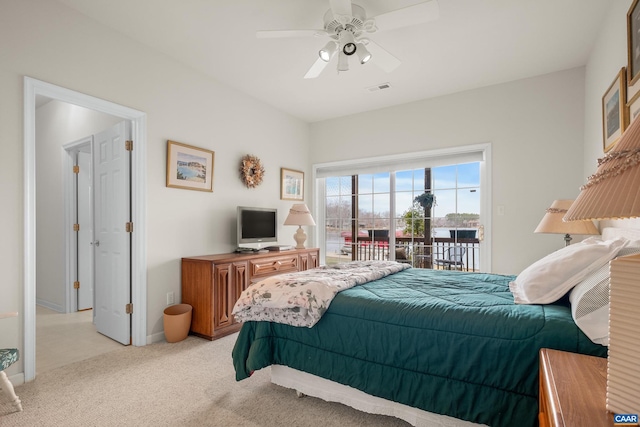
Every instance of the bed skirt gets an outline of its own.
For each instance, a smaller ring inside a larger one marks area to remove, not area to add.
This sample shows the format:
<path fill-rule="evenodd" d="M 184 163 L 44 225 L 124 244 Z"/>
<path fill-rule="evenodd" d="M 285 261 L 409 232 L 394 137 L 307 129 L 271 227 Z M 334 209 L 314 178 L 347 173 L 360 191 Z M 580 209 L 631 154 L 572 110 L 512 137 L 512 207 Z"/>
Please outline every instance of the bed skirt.
<path fill-rule="evenodd" d="M 271 365 L 271 382 L 282 387 L 293 389 L 300 393 L 327 401 L 341 403 L 363 412 L 380 415 L 392 416 L 403 420 L 416 427 L 460 427 L 481 426 L 481 425 L 447 416 L 436 414 L 395 402 L 370 395 L 354 388 L 337 383 L 314 375 L 281 365 Z"/>

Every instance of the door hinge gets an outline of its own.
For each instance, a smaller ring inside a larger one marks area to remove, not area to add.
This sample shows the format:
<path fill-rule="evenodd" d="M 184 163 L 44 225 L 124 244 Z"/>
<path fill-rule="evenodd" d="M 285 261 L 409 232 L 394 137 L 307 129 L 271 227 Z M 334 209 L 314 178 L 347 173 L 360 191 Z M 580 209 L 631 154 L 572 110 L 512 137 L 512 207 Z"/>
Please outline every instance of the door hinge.
<path fill-rule="evenodd" d="M 79 165 L 74 165 L 73 168 L 73 173 L 75 174 L 79 174 L 80 170 L 80 169 Z"/>
<path fill-rule="evenodd" d="M 80 282 L 78 281 L 74 281 L 73 285 L 74 289 L 79 289 L 80 287 Z"/>
<path fill-rule="evenodd" d="M 77 232 L 78 231 L 80 230 L 80 225 L 78 223 L 74 223 L 76 224 L 73 224 L 73 231 Z"/>
<path fill-rule="evenodd" d="M 129 140 L 125 141 L 125 147 L 126 151 L 132 151 L 133 149 L 133 142 L 132 140 Z"/>
<path fill-rule="evenodd" d="M 131 222 L 127 222 L 125 227 L 126 231 L 126 232 L 131 233 L 133 232 L 133 223 Z"/>
<path fill-rule="evenodd" d="M 126 306 L 125 310 L 126 314 L 132 314 L 133 312 L 133 304 L 131 303 L 127 303 Z"/>

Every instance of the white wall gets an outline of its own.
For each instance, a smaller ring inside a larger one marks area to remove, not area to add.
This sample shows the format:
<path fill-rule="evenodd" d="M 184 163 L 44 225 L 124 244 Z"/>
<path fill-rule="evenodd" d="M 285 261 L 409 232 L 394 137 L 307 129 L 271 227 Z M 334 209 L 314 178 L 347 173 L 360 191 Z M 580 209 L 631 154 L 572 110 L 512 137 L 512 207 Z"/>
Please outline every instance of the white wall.
<path fill-rule="evenodd" d="M 280 166 L 309 172 L 308 152 L 309 130 L 307 124 L 228 87 L 124 37 L 57 3 L 44 0 L 0 0 L 0 139 L 3 154 L 0 158 L 0 199 L 7 208 L 0 210 L 0 221 L 6 225 L 0 244 L 0 311 L 21 310 L 23 302 L 23 106 L 23 76 L 28 76 L 145 112 L 147 116 L 147 190 L 148 336 L 162 332 L 162 312 L 166 305 L 166 292 L 173 291 L 180 300 L 180 257 L 229 251 L 235 248 L 235 214 L 237 205 L 277 207 L 283 216 L 292 203 L 280 200 Z M 214 192 L 210 193 L 165 187 L 166 143 L 169 139 L 215 151 Z M 246 153 L 260 157 L 266 169 L 265 181 L 255 189 L 245 188 L 239 178 L 239 161 Z M 0 336 L 13 338 L 8 344 L 22 348 L 23 332 L 23 318 L 1 322 Z M 284 243 L 293 243 L 291 226 L 280 229 Z M 20 362 L 10 368 L 9 375 L 24 370 Z M 308 185 L 304 194 L 311 194 Z"/>
<path fill-rule="evenodd" d="M 36 274 L 36 298 L 38 303 L 58 311 L 64 311 L 65 307 L 66 262 L 65 253 L 64 194 L 63 145 L 70 143 L 104 130 L 122 120 L 122 119 L 59 101 L 51 101 L 36 110 L 36 162 L 37 166 L 36 179 L 36 257 L 37 261 Z"/>
<path fill-rule="evenodd" d="M 585 131 L 583 184 L 587 177 L 595 172 L 597 168 L 597 159 L 603 156 L 602 103 L 602 96 L 610 85 L 621 68 L 627 66 L 627 32 L 626 15 L 632 3 L 632 0 L 620 0 L 614 2 L 604 22 L 586 67 L 585 102 Z M 640 228 L 640 219 L 633 220 L 601 221 L 601 226 L 631 227 Z M 635 92 L 640 84 L 636 84 Z"/>
<path fill-rule="evenodd" d="M 606 17 L 586 66 L 585 79 L 585 136 L 583 165 L 584 171 L 584 183 L 587 176 L 595 172 L 597 165 L 597 159 L 604 155 L 603 146 L 602 113 L 602 97 L 622 67 L 627 67 L 627 37 L 626 14 L 633 0 L 618 0 L 612 3 L 609 13 Z"/>
<path fill-rule="evenodd" d="M 561 247 L 564 243 L 561 236 L 532 234 L 553 199 L 576 198 L 582 178 L 584 111 L 584 67 L 489 87 L 312 124 L 311 158 L 317 163 L 404 152 L 411 152 L 489 142 L 493 151 L 492 222 L 492 272 L 516 275 L 532 262 Z M 505 206 L 505 216 L 496 216 L 497 205 Z"/>

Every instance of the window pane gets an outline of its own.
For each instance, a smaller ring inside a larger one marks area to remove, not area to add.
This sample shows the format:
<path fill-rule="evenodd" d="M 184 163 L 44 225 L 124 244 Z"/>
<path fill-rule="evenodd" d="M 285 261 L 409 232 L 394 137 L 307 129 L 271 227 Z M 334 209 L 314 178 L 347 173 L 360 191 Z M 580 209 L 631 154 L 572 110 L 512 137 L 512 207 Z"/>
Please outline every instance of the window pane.
<path fill-rule="evenodd" d="M 358 197 L 358 204 L 359 202 L 358 208 L 359 218 L 365 218 L 369 219 L 373 217 L 373 195 L 362 195 Z"/>
<path fill-rule="evenodd" d="M 456 194 L 456 190 L 436 190 L 434 193 L 436 197 L 436 203 L 432 209 L 432 213 L 433 217 L 438 219 L 438 226 L 445 227 L 453 226 L 454 224 L 447 223 L 446 216 L 448 214 L 457 212 Z"/>
<path fill-rule="evenodd" d="M 394 216 L 398 217 L 402 216 L 404 212 L 411 208 L 413 204 L 413 200 L 416 194 L 412 192 L 408 192 L 404 191 L 405 192 L 397 192 L 395 196 L 395 211 Z"/>
<path fill-rule="evenodd" d="M 413 171 L 414 173 L 414 189 L 418 190 L 418 192 L 422 192 L 425 188 L 425 169 L 417 169 Z"/>
<path fill-rule="evenodd" d="M 450 189 L 456 187 L 456 165 L 439 167 L 432 169 L 432 173 L 433 189 Z"/>
<path fill-rule="evenodd" d="M 326 198 L 326 206 L 325 210 L 327 218 L 347 218 L 347 219 L 351 217 L 351 196 L 332 196 Z"/>
<path fill-rule="evenodd" d="M 352 177 L 350 176 L 343 176 L 345 177 L 340 177 L 340 194 L 344 195 L 347 194 L 351 194 L 353 193 L 352 188 Z"/>
<path fill-rule="evenodd" d="M 458 212 L 463 213 L 467 213 L 480 214 L 480 193 L 479 189 L 460 189 L 458 192 Z"/>
<path fill-rule="evenodd" d="M 374 175 L 373 192 L 375 193 L 390 192 L 390 173 L 379 173 Z"/>
<path fill-rule="evenodd" d="M 458 187 L 480 187 L 480 163 L 474 163 L 464 164 L 458 165 Z"/>
<path fill-rule="evenodd" d="M 340 196 L 327 196 L 326 199 L 326 205 L 325 210 L 327 219 L 332 218 L 340 218 Z"/>
<path fill-rule="evenodd" d="M 413 188 L 413 171 L 401 171 L 396 173 L 396 191 L 411 191 Z"/>
<path fill-rule="evenodd" d="M 374 194 L 373 199 L 374 209 L 374 213 L 379 216 L 388 218 L 390 215 L 390 197 L 389 193 L 384 193 L 380 194 Z"/>
<path fill-rule="evenodd" d="M 371 194 L 373 191 L 373 175 L 369 174 L 358 175 L 358 193 L 361 194 Z"/>
<path fill-rule="evenodd" d="M 424 181 L 425 169 L 418 169 L 414 170 L 401 171 L 396 172 L 396 191 L 409 191 L 411 190 L 420 191 L 424 190 Z"/>
<path fill-rule="evenodd" d="M 326 179 L 325 189 L 327 197 L 328 196 L 334 196 L 339 195 L 340 189 L 340 178 L 338 177 L 331 177 Z"/>

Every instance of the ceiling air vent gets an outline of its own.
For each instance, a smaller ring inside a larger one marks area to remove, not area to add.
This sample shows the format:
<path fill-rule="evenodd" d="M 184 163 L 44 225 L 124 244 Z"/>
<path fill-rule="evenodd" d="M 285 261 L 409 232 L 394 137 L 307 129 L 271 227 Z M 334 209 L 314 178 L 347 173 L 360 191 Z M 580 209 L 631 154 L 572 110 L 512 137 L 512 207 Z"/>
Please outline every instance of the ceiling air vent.
<path fill-rule="evenodd" d="M 366 91 L 369 92 L 375 92 L 381 90 L 388 89 L 391 87 L 390 83 L 386 82 L 387 83 L 382 83 L 377 85 L 366 88 Z"/>

